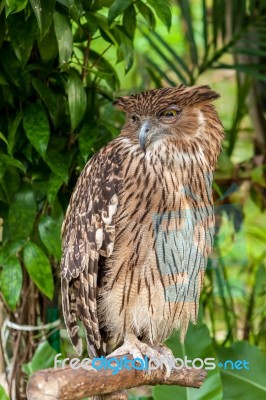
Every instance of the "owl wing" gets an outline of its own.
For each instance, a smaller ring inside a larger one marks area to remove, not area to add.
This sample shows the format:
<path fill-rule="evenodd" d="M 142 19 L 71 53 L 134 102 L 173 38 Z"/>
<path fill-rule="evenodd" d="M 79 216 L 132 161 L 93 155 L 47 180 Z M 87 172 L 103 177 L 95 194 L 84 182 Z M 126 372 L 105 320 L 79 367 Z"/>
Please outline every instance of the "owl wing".
<path fill-rule="evenodd" d="M 189 322 L 196 324 L 198 311 L 200 293 L 203 285 L 204 272 L 206 268 L 208 256 L 212 248 L 214 231 L 213 222 L 213 212 L 211 205 L 199 207 L 185 208 L 160 214 L 154 215 L 154 226 L 156 234 L 156 244 L 155 248 L 158 268 L 161 273 L 166 303 L 175 304 L 179 305 L 172 316 L 180 320 L 180 339 L 183 343 L 188 328 Z"/>
<path fill-rule="evenodd" d="M 113 151 L 113 147 L 109 145 L 93 157 L 87 164 L 79 178 L 69 204 L 62 228 L 62 237 L 63 241 L 62 248 L 61 272 L 62 292 L 62 303 L 64 319 L 71 342 L 80 355 L 82 351 L 82 342 L 78 334 L 79 327 L 77 321 L 77 316 L 82 322 L 86 331 L 88 352 L 91 358 L 95 357 L 104 351 L 104 344 L 100 334 L 96 300 L 97 294 L 97 282 L 99 257 L 110 257 L 114 249 L 115 231 L 114 219 L 118 205 L 118 198 L 119 184 L 121 180 L 121 165 L 118 153 Z"/>

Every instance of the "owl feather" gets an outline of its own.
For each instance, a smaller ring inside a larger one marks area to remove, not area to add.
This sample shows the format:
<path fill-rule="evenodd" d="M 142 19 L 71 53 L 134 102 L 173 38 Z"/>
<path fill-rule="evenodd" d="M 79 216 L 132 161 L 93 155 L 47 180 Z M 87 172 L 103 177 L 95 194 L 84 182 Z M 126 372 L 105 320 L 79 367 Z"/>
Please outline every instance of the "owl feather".
<path fill-rule="evenodd" d="M 88 353 L 92 358 L 106 353 L 106 342 L 110 348 L 122 345 L 127 337 L 154 346 L 162 344 L 174 330 L 179 330 L 183 342 L 190 321 L 196 324 L 200 292 L 202 288 L 207 259 L 212 250 L 214 227 L 214 216 L 211 190 L 212 178 L 223 137 L 223 127 L 211 102 L 220 96 L 207 86 L 180 87 L 156 89 L 116 99 L 113 105 L 126 114 L 126 122 L 119 136 L 104 147 L 88 162 L 78 180 L 70 201 L 62 228 L 63 252 L 61 265 L 63 314 L 70 339 L 80 355 L 82 350 L 78 321 L 82 322 L 86 332 Z"/>

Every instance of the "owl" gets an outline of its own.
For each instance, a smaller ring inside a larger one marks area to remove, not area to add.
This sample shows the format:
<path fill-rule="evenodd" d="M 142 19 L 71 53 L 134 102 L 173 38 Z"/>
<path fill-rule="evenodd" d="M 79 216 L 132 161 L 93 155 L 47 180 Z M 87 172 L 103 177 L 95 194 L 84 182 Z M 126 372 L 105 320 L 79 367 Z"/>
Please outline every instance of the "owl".
<path fill-rule="evenodd" d="M 190 320 L 194 325 L 197 320 L 199 298 L 202 287 L 207 260 L 212 251 L 214 228 L 214 216 L 212 194 L 212 178 L 224 134 L 222 125 L 212 102 L 220 96 L 207 86 L 180 86 L 157 89 L 115 99 L 114 106 L 126 114 L 126 122 L 120 134 L 91 158 L 80 175 L 70 201 L 62 227 L 62 250 L 61 273 L 63 314 L 70 340 L 80 355 L 82 351 L 78 320 L 82 322 L 86 333 L 88 354 L 92 358 L 108 354 L 116 356 L 130 353 L 135 358 L 167 356 L 171 353 L 163 343 L 175 329 L 179 332 L 180 340 L 184 340 Z"/>

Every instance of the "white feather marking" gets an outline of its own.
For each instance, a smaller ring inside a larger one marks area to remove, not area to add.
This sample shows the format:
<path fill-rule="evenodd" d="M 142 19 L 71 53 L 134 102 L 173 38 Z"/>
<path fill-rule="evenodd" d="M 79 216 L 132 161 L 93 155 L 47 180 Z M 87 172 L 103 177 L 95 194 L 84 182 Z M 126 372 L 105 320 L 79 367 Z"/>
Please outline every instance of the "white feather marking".
<path fill-rule="evenodd" d="M 88 275 L 89 279 L 89 284 L 91 287 L 95 287 L 94 286 L 93 276 L 90 274 Z"/>
<path fill-rule="evenodd" d="M 107 257 L 108 257 L 112 254 L 114 247 L 114 243 L 112 242 L 108 244 L 107 249 Z"/>
<path fill-rule="evenodd" d="M 118 198 L 117 195 L 114 195 L 111 200 L 109 205 L 108 206 L 108 216 L 104 215 L 105 213 L 103 210 L 102 215 L 102 219 L 105 224 L 110 225 L 112 222 L 113 215 L 114 215 L 117 209 L 118 202 Z"/>
<path fill-rule="evenodd" d="M 202 112 L 198 108 L 198 122 L 199 126 L 196 132 L 196 137 L 200 136 L 204 134 L 205 124 L 205 118 Z"/>
<path fill-rule="evenodd" d="M 96 245 L 98 251 L 101 248 L 103 240 L 103 229 L 97 229 L 95 235 Z"/>

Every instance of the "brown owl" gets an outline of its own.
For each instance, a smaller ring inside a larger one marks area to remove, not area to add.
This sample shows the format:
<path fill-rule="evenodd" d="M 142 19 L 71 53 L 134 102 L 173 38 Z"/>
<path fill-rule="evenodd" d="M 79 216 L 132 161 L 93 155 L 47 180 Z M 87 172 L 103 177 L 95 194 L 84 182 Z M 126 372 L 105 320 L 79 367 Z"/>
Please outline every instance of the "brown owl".
<path fill-rule="evenodd" d="M 78 334 L 79 328 L 77 321 L 81 319 L 86 331 L 88 352 L 91 358 L 106 354 L 106 344 L 114 349 L 113 356 L 130 353 L 135 357 L 169 355 L 170 351 L 162 344 L 177 329 L 183 342 L 190 321 L 197 323 L 199 297 L 202 286 L 207 259 L 212 249 L 214 222 L 213 204 L 211 191 L 212 177 L 224 134 L 222 125 L 211 102 L 220 96 L 207 86 L 180 87 L 156 89 L 127 97 L 119 97 L 113 104 L 126 114 L 126 122 L 119 136 L 93 156 L 81 173 L 71 198 L 62 229 L 63 244 L 62 271 L 62 298 L 64 318 L 71 341 L 80 355 L 82 350 L 82 344 Z"/>

